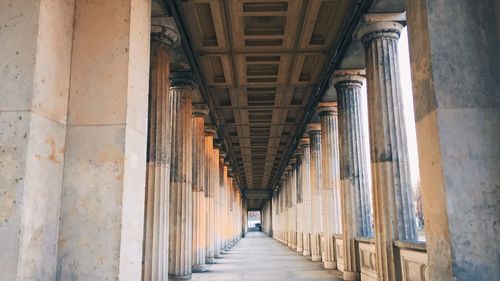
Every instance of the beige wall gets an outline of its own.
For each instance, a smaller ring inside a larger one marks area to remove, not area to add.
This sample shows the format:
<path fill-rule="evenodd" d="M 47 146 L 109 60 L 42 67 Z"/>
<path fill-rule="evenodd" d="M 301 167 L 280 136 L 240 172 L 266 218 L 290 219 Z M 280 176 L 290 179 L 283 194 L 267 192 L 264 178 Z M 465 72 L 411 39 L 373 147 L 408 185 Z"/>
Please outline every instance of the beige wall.
<path fill-rule="evenodd" d="M 0 280 L 55 280 L 56 270 L 57 239 L 59 224 L 59 211 L 64 160 L 67 108 L 73 25 L 74 1 L 50 0 L 37 1 L 1 1 L 0 6 L 0 17 L 2 24 L 0 32 L 0 92 L 2 96 L 0 100 L 0 217 L 0 259 L 1 269 Z"/>
<path fill-rule="evenodd" d="M 149 60 L 150 0 L 113 1 L 87 1 L 39 0 L 35 1 L 1 1 L 0 6 L 0 72 L 0 208 L 0 259 L 1 269 L 0 280 L 117 280 L 140 280 L 142 249 L 146 137 Z"/>

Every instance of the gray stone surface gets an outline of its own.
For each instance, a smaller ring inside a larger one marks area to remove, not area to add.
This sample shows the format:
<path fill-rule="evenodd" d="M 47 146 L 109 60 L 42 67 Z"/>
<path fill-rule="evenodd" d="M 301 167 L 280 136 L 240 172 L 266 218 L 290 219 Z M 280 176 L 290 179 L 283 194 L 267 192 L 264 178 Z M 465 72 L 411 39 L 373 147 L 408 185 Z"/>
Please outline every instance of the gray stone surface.
<path fill-rule="evenodd" d="M 500 148 L 499 143 L 500 133 L 500 2 L 494 0 L 486 1 L 461 0 L 456 1 L 406 1 L 412 69 L 412 76 L 424 213 L 426 223 L 425 227 L 431 280 L 496 280 L 500 271 L 500 235 L 498 226 L 500 209 Z"/>
<path fill-rule="evenodd" d="M 222 255 L 223 258 L 217 260 L 217 264 L 211 265 L 206 273 L 193 273 L 193 281 L 242 281 L 246 280 L 259 281 L 279 281 L 283 280 L 292 281 L 318 281 L 323 280 L 336 281 L 340 280 L 341 273 L 337 271 L 323 269 L 321 262 L 311 262 L 309 258 L 305 257 L 261 232 L 248 232 L 245 238 L 241 240 L 230 250 L 226 254 Z"/>
<path fill-rule="evenodd" d="M 1 1 L 0 9 L 0 72 L 0 143 L 0 280 L 51 280 L 55 279 L 56 265 L 57 237 L 59 222 L 59 208 L 64 159 L 66 120 L 70 64 L 72 25 L 74 5 L 73 1 L 37 1 L 21 2 Z"/>

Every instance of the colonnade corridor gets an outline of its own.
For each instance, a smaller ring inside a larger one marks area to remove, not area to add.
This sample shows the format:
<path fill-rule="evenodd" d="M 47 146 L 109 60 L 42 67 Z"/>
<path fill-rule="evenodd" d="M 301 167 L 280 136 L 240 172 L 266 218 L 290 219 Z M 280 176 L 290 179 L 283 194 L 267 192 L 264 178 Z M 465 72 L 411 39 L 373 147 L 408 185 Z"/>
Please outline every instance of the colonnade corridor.
<path fill-rule="evenodd" d="M 342 274 L 337 271 L 324 269 L 321 263 L 315 262 L 280 243 L 263 232 L 248 232 L 237 244 L 213 264 L 208 267 L 208 271 L 204 273 L 194 273 L 192 277 L 194 281 L 248 281 L 252 280 L 259 281 L 321 281 L 326 280 L 333 281 L 342 280 L 337 277 Z"/>
<path fill-rule="evenodd" d="M 500 0 L 0 0 L 0 281 L 140 281 L 239 280 L 446 281 L 499 281 L 500 271 Z"/>

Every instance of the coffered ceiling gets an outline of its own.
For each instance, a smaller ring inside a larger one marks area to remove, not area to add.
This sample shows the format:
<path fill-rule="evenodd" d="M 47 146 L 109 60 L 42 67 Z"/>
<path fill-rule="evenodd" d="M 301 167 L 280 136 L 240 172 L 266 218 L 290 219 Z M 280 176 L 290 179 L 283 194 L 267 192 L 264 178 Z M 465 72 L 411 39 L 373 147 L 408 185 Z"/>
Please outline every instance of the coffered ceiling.
<path fill-rule="evenodd" d="M 350 11 L 356 2 L 352 0 L 319 0 L 305 1 L 301 0 L 273 1 L 232 0 L 228 1 L 216 0 L 190 0 L 179 2 L 180 12 L 202 73 L 209 88 L 209 95 L 214 104 L 224 138 L 235 160 L 242 185 L 249 189 L 249 206 L 259 206 L 263 192 L 254 192 L 250 190 L 269 189 L 278 172 L 279 165 L 292 142 L 300 123 L 303 119 L 309 100 L 317 85 L 321 74 L 330 58 Z M 254 199 L 250 194 L 256 194 Z"/>
<path fill-rule="evenodd" d="M 172 9 L 179 25 L 185 30 L 189 46 L 205 84 L 208 97 L 214 108 L 219 127 L 232 159 L 251 208 L 259 208 L 268 198 L 270 190 L 280 177 L 279 173 L 310 107 L 313 96 L 317 94 L 318 86 L 325 79 L 322 75 L 338 49 L 339 44 L 347 36 L 345 32 L 352 19 L 353 11 L 360 6 L 357 0 L 287 0 L 281 1 L 255 0 L 171 0 L 165 2 Z"/>

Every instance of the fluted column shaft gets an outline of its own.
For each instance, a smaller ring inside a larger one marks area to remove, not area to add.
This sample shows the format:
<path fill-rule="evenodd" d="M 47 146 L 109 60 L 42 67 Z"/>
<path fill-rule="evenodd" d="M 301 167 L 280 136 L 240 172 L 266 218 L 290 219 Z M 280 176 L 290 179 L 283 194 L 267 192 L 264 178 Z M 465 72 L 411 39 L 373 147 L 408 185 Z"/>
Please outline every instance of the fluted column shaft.
<path fill-rule="evenodd" d="M 193 151 L 192 155 L 193 159 L 193 179 L 192 183 L 193 191 L 193 272 L 201 272 L 206 271 L 206 235 L 206 222 L 207 218 L 206 211 L 205 188 L 205 177 L 206 173 L 205 168 L 205 140 L 204 123 L 205 117 L 208 111 L 205 105 L 194 105 L 193 112 Z"/>
<path fill-rule="evenodd" d="M 416 240 L 416 235 L 411 196 L 411 185 L 408 146 L 398 65 L 397 43 L 403 26 L 394 22 L 376 22 L 365 25 L 358 33 L 365 47 L 367 88 L 368 92 L 368 101 L 370 141 L 373 184 L 373 194 L 375 222 L 375 234 L 378 275 L 379 280 L 396 281 L 394 260 L 395 260 L 393 244 L 394 240 Z"/>
<path fill-rule="evenodd" d="M 311 217 L 312 212 L 311 191 L 311 184 L 310 180 L 311 176 L 310 171 L 310 143 L 308 138 L 301 138 L 302 158 L 302 188 L 303 204 L 302 211 L 303 219 L 302 217 L 303 227 L 303 256 L 311 256 L 311 243 L 310 239 L 312 231 Z"/>
<path fill-rule="evenodd" d="M 206 262 L 207 264 L 211 264 L 215 263 L 215 214 L 214 197 L 215 193 L 213 181 L 214 176 L 215 178 L 214 165 L 214 154 L 213 147 L 214 131 L 210 129 L 206 129 L 205 134 L 205 154 L 206 172 L 205 176 L 206 190 L 205 194 L 206 200 L 207 212 L 207 216 L 206 235 L 207 233 Z"/>
<path fill-rule="evenodd" d="M 214 255 L 216 259 L 221 257 L 221 225 L 222 221 L 221 216 L 221 172 L 222 174 L 220 163 L 220 154 L 219 145 L 215 144 L 213 152 L 214 163 L 213 167 L 214 175 L 212 184 L 215 191 L 214 196 L 214 207 L 215 213 L 214 211 L 215 221 L 214 219 L 215 225 L 215 242 Z"/>
<path fill-rule="evenodd" d="M 319 104 L 318 110 L 321 120 L 321 141 L 322 163 L 322 181 L 323 179 L 322 192 L 323 224 L 324 245 L 323 254 L 324 264 L 325 268 L 333 269 L 337 267 L 335 256 L 335 247 L 334 234 L 340 234 L 342 230 L 342 225 L 340 203 L 340 182 L 338 137 L 337 114 L 336 103 Z"/>
<path fill-rule="evenodd" d="M 371 202 L 369 178 L 369 161 L 367 155 L 366 135 L 363 125 L 366 118 L 366 114 L 363 110 L 362 101 L 362 89 L 363 77 L 347 73 L 339 73 L 334 83 L 337 92 L 339 111 L 338 115 L 339 123 L 340 147 L 340 174 L 342 190 L 342 207 L 343 219 L 344 269 L 343 274 L 344 280 L 357 280 L 359 269 L 356 265 L 356 257 L 355 236 L 372 236 L 371 215 Z"/>
<path fill-rule="evenodd" d="M 170 61 L 169 50 L 175 42 L 176 33 L 172 29 L 169 33 L 153 28 L 150 58 L 150 83 L 147 156 L 146 181 L 146 211 L 144 239 L 144 253 L 143 280 L 164 281 L 168 279 L 168 231 L 170 172 L 171 144 L 171 128 L 172 100 L 169 93 L 170 77 L 169 65 Z"/>
<path fill-rule="evenodd" d="M 310 167 L 311 203 L 311 224 L 312 222 L 311 231 L 312 229 L 311 238 L 311 256 L 313 261 L 321 261 L 322 257 L 321 248 L 321 234 L 322 230 L 321 211 L 321 189 L 322 184 L 321 157 L 321 132 L 319 124 L 314 124 L 314 126 L 308 129 L 308 133 L 310 140 L 310 152 L 311 156 Z"/>
<path fill-rule="evenodd" d="M 290 216 L 289 220 L 290 222 L 291 244 L 291 248 L 295 250 L 297 247 L 297 221 L 296 198 L 296 160 L 292 158 L 292 161 L 290 173 L 290 189 L 291 195 L 290 202 L 291 206 L 290 211 Z"/>
<path fill-rule="evenodd" d="M 191 278 L 192 266 L 192 160 L 192 95 L 195 88 L 191 85 L 184 81 L 176 82 L 174 79 L 170 89 L 171 96 L 173 102 L 172 129 L 172 144 L 170 184 L 170 209 L 169 222 L 170 226 L 169 237 L 169 279 L 174 280 L 185 280 Z"/>
<path fill-rule="evenodd" d="M 223 157 L 221 157 L 223 162 L 223 182 L 222 186 L 223 196 L 223 213 L 221 214 L 223 219 L 222 233 L 223 237 L 222 242 L 221 249 L 224 253 L 228 248 L 228 243 L 229 238 L 228 238 L 230 230 L 229 214 L 229 210 L 230 198 L 229 193 L 230 185 L 232 184 L 232 180 L 229 175 L 228 165 L 224 161 Z"/>
<path fill-rule="evenodd" d="M 302 155 L 297 153 L 295 154 L 296 162 L 295 168 L 296 170 L 296 209 L 297 231 L 297 246 L 296 251 L 302 253 L 303 251 L 303 233 L 304 225 L 302 211 L 303 213 L 302 192 Z"/>

